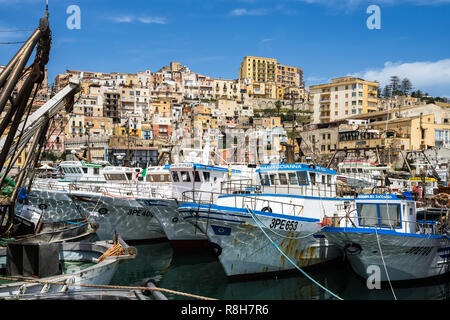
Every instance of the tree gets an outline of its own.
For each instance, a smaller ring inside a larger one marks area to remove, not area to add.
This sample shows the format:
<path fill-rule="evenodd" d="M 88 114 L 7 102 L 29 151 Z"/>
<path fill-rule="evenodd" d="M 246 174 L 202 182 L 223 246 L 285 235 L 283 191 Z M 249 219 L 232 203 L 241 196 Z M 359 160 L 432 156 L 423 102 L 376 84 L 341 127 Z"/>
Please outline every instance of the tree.
<path fill-rule="evenodd" d="M 412 84 L 409 79 L 405 78 L 401 81 L 400 89 L 403 93 L 403 94 L 407 95 L 412 89 Z"/>
<path fill-rule="evenodd" d="M 280 115 L 280 110 L 282 106 L 282 104 L 280 100 L 277 100 L 275 103 L 276 108 L 278 112 L 278 115 Z"/>
<path fill-rule="evenodd" d="M 391 76 L 390 80 L 391 82 L 390 86 L 391 86 L 392 91 L 392 95 L 397 95 L 402 92 L 400 92 L 400 80 L 398 76 Z"/>
<path fill-rule="evenodd" d="M 392 90 L 390 85 L 386 85 L 383 90 L 382 94 L 384 98 L 388 98 L 391 97 L 392 93 Z"/>

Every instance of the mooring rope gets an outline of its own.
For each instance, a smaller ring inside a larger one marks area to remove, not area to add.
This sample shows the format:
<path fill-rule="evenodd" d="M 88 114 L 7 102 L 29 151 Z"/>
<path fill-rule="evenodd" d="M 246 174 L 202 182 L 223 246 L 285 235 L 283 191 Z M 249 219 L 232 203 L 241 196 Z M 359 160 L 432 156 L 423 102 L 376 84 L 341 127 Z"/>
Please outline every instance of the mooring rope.
<path fill-rule="evenodd" d="M 339 300 L 343 300 L 343 299 L 325 287 L 323 286 L 315 280 L 293 262 L 279 247 L 268 235 L 262 228 L 254 217 L 254 214 L 251 209 L 247 206 L 248 211 L 259 228 L 267 238 L 283 256 L 305 276 L 318 286 Z"/>
<path fill-rule="evenodd" d="M 92 288 L 110 289 L 129 290 L 154 291 L 166 292 L 167 293 L 194 298 L 202 300 L 217 300 L 219 299 L 210 298 L 192 294 L 161 288 L 156 288 L 132 286 L 125 286 L 103 285 L 86 284 L 76 283 L 70 283 L 70 284 L 63 282 L 55 282 L 38 280 L 34 280 L 24 279 L 12 277 L 0 277 L 1 280 L 14 281 L 18 281 L 30 283 L 49 285 L 74 286 Z"/>
<path fill-rule="evenodd" d="M 379 249 L 380 251 L 380 255 L 382 259 L 383 264 L 387 277 L 391 290 L 395 300 L 397 300 L 397 298 L 395 294 L 394 290 L 391 283 L 389 275 L 387 269 L 384 259 L 384 258 L 381 247 L 378 236 L 377 229 L 378 228 L 375 228 L 375 232 Z"/>

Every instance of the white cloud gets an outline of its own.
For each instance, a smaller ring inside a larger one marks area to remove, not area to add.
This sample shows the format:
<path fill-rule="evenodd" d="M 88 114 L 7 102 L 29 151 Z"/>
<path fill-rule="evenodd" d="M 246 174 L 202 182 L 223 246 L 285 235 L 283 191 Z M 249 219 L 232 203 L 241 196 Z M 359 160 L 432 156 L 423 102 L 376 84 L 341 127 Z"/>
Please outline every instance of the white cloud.
<path fill-rule="evenodd" d="M 152 23 L 161 24 L 165 24 L 167 23 L 165 18 L 161 17 L 141 17 L 137 19 L 142 23 L 148 24 Z"/>
<path fill-rule="evenodd" d="M 370 69 L 360 72 L 352 74 L 350 75 L 362 78 L 369 81 L 378 81 L 381 87 L 389 83 L 391 76 L 398 76 L 400 79 L 407 78 L 412 82 L 415 90 L 427 91 L 429 93 L 436 96 L 450 96 L 450 59 L 442 59 L 444 60 L 432 61 L 409 62 L 405 63 L 399 62 L 386 62 L 382 68 Z"/>
<path fill-rule="evenodd" d="M 252 9 L 239 8 L 232 10 L 230 13 L 230 15 L 235 16 L 259 16 L 268 14 L 268 10 L 266 9 Z"/>
<path fill-rule="evenodd" d="M 111 20 L 116 23 L 131 23 L 137 21 L 146 24 L 153 24 L 151 23 L 160 24 L 167 24 L 167 22 L 166 18 L 162 17 L 136 17 L 132 15 L 122 15 L 124 16 L 119 16 L 113 17 L 109 20 Z"/>

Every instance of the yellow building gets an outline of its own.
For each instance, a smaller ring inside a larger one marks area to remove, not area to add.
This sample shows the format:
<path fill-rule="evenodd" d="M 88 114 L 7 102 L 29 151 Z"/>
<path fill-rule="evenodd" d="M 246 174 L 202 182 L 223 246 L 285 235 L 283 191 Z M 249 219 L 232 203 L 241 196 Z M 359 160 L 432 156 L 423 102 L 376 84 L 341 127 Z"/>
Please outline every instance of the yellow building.
<path fill-rule="evenodd" d="M 171 115 L 171 99 L 158 99 L 152 101 L 152 108 L 153 114 L 157 114 L 161 117 L 170 117 Z"/>
<path fill-rule="evenodd" d="M 267 58 L 251 56 L 245 56 L 241 64 L 239 71 L 239 79 L 250 79 L 257 82 L 276 81 L 277 60 L 272 58 Z"/>
<path fill-rule="evenodd" d="M 127 134 L 127 128 L 125 127 L 115 127 L 114 130 L 114 135 L 117 136 L 127 136 L 141 138 L 142 136 L 142 131 L 141 129 L 137 129 L 129 128 Z"/>
<path fill-rule="evenodd" d="M 362 79 L 353 77 L 333 78 L 331 83 L 310 86 L 310 93 L 313 104 L 314 115 L 313 119 L 314 123 L 323 123 L 330 122 L 346 118 L 355 115 L 378 111 L 377 103 L 378 99 L 377 94 L 378 82 L 374 82 L 366 81 Z"/>

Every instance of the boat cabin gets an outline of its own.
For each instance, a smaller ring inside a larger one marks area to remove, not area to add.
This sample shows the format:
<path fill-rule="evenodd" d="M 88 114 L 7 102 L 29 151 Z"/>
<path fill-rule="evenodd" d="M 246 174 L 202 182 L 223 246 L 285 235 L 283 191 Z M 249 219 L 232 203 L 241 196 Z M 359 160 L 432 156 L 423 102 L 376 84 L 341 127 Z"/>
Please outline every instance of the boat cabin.
<path fill-rule="evenodd" d="M 411 190 L 425 186 L 424 189 L 424 195 L 429 196 L 434 196 L 436 190 L 440 189 L 439 188 L 438 180 L 434 178 L 427 177 L 423 179 L 424 178 L 418 177 L 412 177 L 410 178 L 409 179 L 409 190 Z"/>
<path fill-rule="evenodd" d="M 358 228 L 373 228 L 391 230 L 398 232 L 412 233 L 416 233 L 420 232 L 420 228 L 417 227 L 416 214 L 416 206 L 410 193 L 404 193 L 403 196 L 392 194 L 361 194 L 355 201 L 357 211 L 356 214 L 356 219 L 352 219 Z M 421 225 L 423 226 L 423 220 Z"/>
<path fill-rule="evenodd" d="M 105 163 L 92 163 L 81 161 L 64 161 L 59 164 L 60 169 L 64 175 L 64 181 L 78 181 L 80 182 L 85 181 L 95 181 L 104 182 L 103 170 L 109 166 Z"/>
<path fill-rule="evenodd" d="M 143 181 L 151 183 L 155 183 L 160 184 L 160 183 L 169 184 L 173 181 L 172 180 L 169 169 L 171 165 L 166 165 L 168 166 L 161 166 L 149 167 L 143 170 L 141 175 L 143 179 Z"/>
<path fill-rule="evenodd" d="M 220 192 L 221 186 L 221 182 L 234 178 L 237 179 L 243 171 L 224 166 L 215 166 L 192 163 L 180 163 L 182 164 L 171 165 L 169 170 L 171 175 L 173 192 L 174 196 L 178 198 L 182 197 L 183 192 L 192 190 L 199 191 Z"/>
<path fill-rule="evenodd" d="M 118 183 L 127 183 L 139 181 L 141 174 L 142 170 L 141 168 L 121 167 L 115 166 L 112 166 L 104 168 L 103 173 L 104 178 L 107 182 Z"/>
<path fill-rule="evenodd" d="M 275 193 L 292 194 L 305 196 L 324 197 L 336 197 L 336 171 L 312 164 L 277 164 L 275 165 L 261 165 L 256 171 L 259 177 L 260 191 L 266 193 Z"/>

